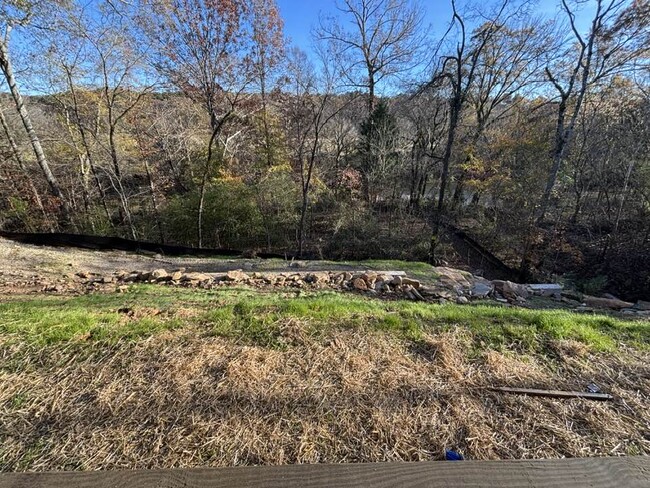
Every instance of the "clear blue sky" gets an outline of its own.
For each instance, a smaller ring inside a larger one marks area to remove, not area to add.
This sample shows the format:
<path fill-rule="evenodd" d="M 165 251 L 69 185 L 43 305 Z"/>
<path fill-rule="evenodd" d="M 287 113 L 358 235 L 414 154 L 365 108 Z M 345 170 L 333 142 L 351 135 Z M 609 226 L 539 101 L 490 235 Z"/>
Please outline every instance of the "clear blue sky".
<path fill-rule="evenodd" d="M 285 23 L 285 32 L 295 45 L 306 51 L 310 51 L 311 40 L 310 33 L 312 26 L 316 25 L 321 12 L 335 14 L 335 0 L 276 0 L 278 4 Z M 435 34 L 442 35 L 451 17 L 451 0 L 420 0 L 426 11 L 425 23 L 432 26 Z M 560 0 L 539 0 L 535 9 L 539 13 L 548 16 L 552 16 L 556 13 Z M 579 14 L 578 19 L 580 27 L 586 27 L 587 16 Z M 457 3 L 462 6 L 462 0 Z"/>

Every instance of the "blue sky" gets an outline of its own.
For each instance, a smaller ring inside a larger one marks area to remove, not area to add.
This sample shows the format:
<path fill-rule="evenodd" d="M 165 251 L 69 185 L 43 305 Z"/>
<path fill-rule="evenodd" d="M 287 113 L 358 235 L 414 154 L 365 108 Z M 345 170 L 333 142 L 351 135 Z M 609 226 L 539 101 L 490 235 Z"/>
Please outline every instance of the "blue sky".
<path fill-rule="evenodd" d="M 285 22 L 285 32 L 295 45 L 306 51 L 310 50 L 311 39 L 310 34 L 312 26 L 316 25 L 319 17 L 319 13 L 336 13 L 334 0 L 276 0 Z M 426 11 L 425 23 L 432 26 L 435 34 L 442 35 L 451 17 L 451 0 L 420 0 Z M 535 10 L 541 14 L 552 17 L 557 11 L 560 0 L 538 0 Z M 579 15 L 578 20 L 581 27 L 585 26 L 588 16 Z M 458 1 L 459 6 L 463 2 Z"/>

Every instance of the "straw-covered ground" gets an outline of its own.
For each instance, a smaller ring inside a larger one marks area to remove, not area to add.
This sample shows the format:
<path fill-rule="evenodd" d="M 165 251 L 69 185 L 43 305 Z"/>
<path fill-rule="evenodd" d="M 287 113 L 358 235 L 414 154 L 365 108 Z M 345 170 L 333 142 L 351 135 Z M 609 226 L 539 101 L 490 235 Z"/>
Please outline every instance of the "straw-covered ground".
<path fill-rule="evenodd" d="M 626 322 L 610 317 L 487 306 L 438 305 L 395 301 L 388 302 L 330 292 L 311 293 L 225 289 L 210 291 L 139 285 L 127 293 L 41 298 L 14 296 L 0 302 L 0 471 L 122 468 L 164 468 L 292 463 L 389 461 L 441 459 L 445 448 L 458 450 L 470 459 L 501 459 L 650 454 L 650 330 L 647 322 Z M 486 389 L 492 385 L 581 390 L 592 381 L 614 397 L 614 401 L 563 400 L 502 394 Z"/>

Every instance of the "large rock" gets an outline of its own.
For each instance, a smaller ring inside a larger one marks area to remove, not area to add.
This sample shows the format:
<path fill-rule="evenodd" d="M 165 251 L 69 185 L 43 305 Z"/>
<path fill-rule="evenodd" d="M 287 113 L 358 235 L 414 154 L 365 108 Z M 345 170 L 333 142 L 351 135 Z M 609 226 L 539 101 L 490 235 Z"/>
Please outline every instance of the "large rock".
<path fill-rule="evenodd" d="M 529 295 L 527 287 L 525 285 L 519 284 L 509 281 L 497 280 L 493 280 L 492 283 L 496 291 L 500 294 L 505 298 L 509 300 L 516 300 L 519 298 L 526 299 Z"/>
<path fill-rule="evenodd" d="M 583 298 L 583 303 L 587 305 L 588 307 L 606 309 L 620 310 L 622 309 L 631 308 L 635 305 L 632 303 L 623 301 L 618 299 L 602 298 L 585 295 Z"/>
<path fill-rule="evenodd" d="M 241 270 L 231 270 L 233 271 L 228 271 L 225 277 L 224 278 L 225 281 L 234 282 L 236 283 L 246 281 L 250 279 L 250 276 Z"/>
<path fill-rule="evenodd" d="M 355 290 L 363 291 L 367 291 L 368 290 L 368 286 L 366 282 L 366 281 L 361 278 L 356 278 L 352 280 L 352 285 Z"/>
<path fill-rule="evenodd" d="M 487 298 L 492 292 L 494 288 L 491 282 L 486 280 L 482 279 L 476 281 L 473 285 L 470 291 L 471 296 L 477 298 Z"/>
<path fill-rule="evenodd" d="M 650 311 L 650 302 L 641 300 L 639 300 L 634 306 L 633 308 L 637 310 L 644 311 Z"/>
<path fill-rule="evenodd" d="M 422 295 L 426 297 L 441 298 L 448 300 L 455 300 L 458 295 L 455 291 L 443 287 L 427 286 L 420 286 L 419 291 Z"/>
<path fill-rule="evenodd" d="M 456 269 L 447 267 L 434 267 L 434 272 L 438 275 L 441 282 L 448 287 L 454 289 L 460 288 L 465 289 L 471 289 L 474 278 L 472 274 L 466 271 Z"/>
<path fill-rule="evenodd" d="M 144 282 L 149 281 L 151 278 L 151 272 L 147 271 L 143 271 L 138 273 L 135 281 Z"/>
<path fill-rule="evenodd" d="M 529 284 L 528 286 L 532 291 L 536 295 L 548 297 L 553 296 L 560 296 L 563 290 L 563 286 L 559 284 Z"/>
<path fill-rule="evenodd" d="M 325 284 L 330 281 L 330 277 L 329 273 L 325 272 L 314 272 L 307 275 L 304 280 L 305 282 L 315 284 Z"/>
<path fill-rule="evenodd" d="M 208 282 L 212 280 L 212 276 L 202 273 L 193 272 L 187 273 L 182 275 L 181 281 L 185 282 L 196 283 L 201 283 Z"/>
<path fill-rule="evenodd" d="M 170 279 L 170 277 L 166 270 L 161 268 L 162 269 L 157 269 L 151 272 L 151 279 L 158 281 L 165 281 Z"/>
<path fill-rule="evenodd" d="M 583 298 L 583 294 L 577 291 L 573 290 L 564 290 L 561 292 L 561 296 L 563 299 L 567 299 L 572 301 L 576 301 L 580 303 L 582 303 Z"/>
<path fill-rule="evenodd" d="M 360 278 L 364 280 L 368 286 L 370 288 L 374 288 L 374 284 L 378 279 L 378 274 L 370 272 L 366 272 L 361 275 Z"/>
<path fill-rule="evenodd" d="M 402 277 L 402 285 L 407 285 L 412 287 L 417 290 L 418 289 L 419 289 L 421 285 L 420 281 L 406 277 Z"/>

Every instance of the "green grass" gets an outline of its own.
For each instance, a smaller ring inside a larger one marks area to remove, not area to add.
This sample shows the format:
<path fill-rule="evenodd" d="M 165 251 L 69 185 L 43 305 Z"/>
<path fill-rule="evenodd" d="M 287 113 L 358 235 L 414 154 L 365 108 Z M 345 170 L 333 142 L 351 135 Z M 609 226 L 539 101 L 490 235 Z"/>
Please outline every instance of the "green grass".
<path fill-rule="evenodd" d="M 424 335 L 459 328 L 465 330 L 476 348 L 489 347 L 531 353 L 545 351 L 550 340 L 571 339 L 581 342 L 598 351 L 616 350 L 620 343 L 643 349 L 650 347 L 650 323 L 639 321 L 626 321 L 603 315 L 585 315 L 555 310 L 533 310 L 486 305 L 458 306 L 369 299 L 356 295 L 331 292 L 259 292 L 249 289 L 193 290 L 149 285 L 133 286 L 126 294 L 98 294 L 75 297 L 51 297 L 40 299 L 18 298 L 0 304 L 0 337 L 4 341 L 18 341 L 38 345 L 85 341 L 104 341 L 113 343 L 122 340 L 136 340 L 167 330 L 182 328 L 194 328 L 198 334 L 224 336 L 236 341 L 270 347 L 287 348 L 286 327 L 298 323 L 303 332 L 315 338 L 323 337 L 336 329 L 354 329 L 364 333 L 390 333 L 407 340 L 418 341 Z M 133 318 L 117 311 L 125 306 L 136 312 Z M 178 313 L 179 309 L 193 310 L 192 315 Z M 161 313 L 147 314 L 147 309 L 155 309 Z"/>

